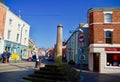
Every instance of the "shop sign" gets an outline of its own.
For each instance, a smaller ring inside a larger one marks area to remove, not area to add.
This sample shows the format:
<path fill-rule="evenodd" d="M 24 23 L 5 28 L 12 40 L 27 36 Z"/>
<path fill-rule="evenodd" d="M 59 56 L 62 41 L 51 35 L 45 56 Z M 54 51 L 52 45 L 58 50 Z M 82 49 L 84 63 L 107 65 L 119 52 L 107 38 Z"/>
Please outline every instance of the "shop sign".
<path fill-rule="evenodd" d="M 18 54 L 12 54 L 12 59 L 17 59 L 18 58 Z"/>
<path fill-rule="evenodd" d="M 105 48 L 105 51 L 120 51 L 120 48 Z"/>
<path fill-rule="evenodd" d="M 85 55 L 80 55 L 80 60 L 85 60 Z"/>

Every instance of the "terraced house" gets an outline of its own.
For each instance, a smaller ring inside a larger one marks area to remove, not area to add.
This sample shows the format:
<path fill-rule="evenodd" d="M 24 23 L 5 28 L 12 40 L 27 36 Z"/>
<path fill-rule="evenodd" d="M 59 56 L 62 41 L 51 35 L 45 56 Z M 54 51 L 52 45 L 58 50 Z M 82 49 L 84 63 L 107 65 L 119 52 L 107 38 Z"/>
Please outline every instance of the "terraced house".
<path fill-rule="evenodd" d="M 11 11 L 10 11 L 8 7 L 2 3 L 0 3 L 0 53 L 1 53 L 5 50 L 7 49 L 8 50 L 12 53 L 10 54 L 18 54 L 18 58 L 16 58 L 20 60 L 23 59 L 27 59 L 28 57 L 28 43 L 29 35 L 30 25 L 24 21 L 18 16 L 16 15 Z"/>
<path fill-rule="evenodd" d="M 90 39 L 89 52 L 89 70 L 94 71 L 96 71 L 102 73 L 117 73 L 119 72 L 120 74 L 120 8 L 93 8 L 88 10 L 88 16 L 89 32 Z"/>

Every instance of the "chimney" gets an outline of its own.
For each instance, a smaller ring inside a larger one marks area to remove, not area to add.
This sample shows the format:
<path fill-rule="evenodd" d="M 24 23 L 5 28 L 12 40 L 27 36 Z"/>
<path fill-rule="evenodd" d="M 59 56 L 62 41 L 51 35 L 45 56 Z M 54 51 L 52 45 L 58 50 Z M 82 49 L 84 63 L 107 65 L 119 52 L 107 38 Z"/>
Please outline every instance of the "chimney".
<path fill-rule="evenodd" d="M 85 24 L 84 23 L 80 23 L 79 26 L 80 28 L 84 26 Z"/>

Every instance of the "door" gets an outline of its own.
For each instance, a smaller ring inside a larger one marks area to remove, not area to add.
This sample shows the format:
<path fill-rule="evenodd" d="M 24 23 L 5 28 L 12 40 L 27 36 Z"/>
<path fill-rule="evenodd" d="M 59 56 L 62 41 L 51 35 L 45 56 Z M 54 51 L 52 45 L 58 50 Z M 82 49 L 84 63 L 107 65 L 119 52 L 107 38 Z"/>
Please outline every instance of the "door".
<path fill-rule="evenodd" d="M 99 58 L 100 54 L 98 53 L 94 53 L 93 56 L 93 71 L 98 72 L 99 72 Z"/>

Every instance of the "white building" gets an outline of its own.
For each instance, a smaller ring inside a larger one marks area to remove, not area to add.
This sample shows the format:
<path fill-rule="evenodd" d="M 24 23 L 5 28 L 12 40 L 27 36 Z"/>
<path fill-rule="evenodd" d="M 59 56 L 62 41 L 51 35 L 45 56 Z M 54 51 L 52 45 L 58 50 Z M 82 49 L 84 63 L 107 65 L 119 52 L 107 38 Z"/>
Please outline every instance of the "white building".
<path fill-rule="evenodd" d="M 1 21 L 2 19 L 3 23 L 0 23 L 0 25 L 2 29 L 0 29 L 1 42 L 0 43 L 1 44 L 0 46 L 0 50 L 1 54 L 4 50 L 8 49 L 11 53 L 12 54 L 18 54 L 18 59 L 22 59 L 20 58 L 27 59 L 28 57 L 28 45 L 29 35 L 30 25 L 24 21 L 19 17 L 16 15 L 11 11 L 10 11 L 8 7 L 1 3 L 0 4 L 0 15 L 4 16 L 2 17 L 4 18 L 0 18 Z"/>

